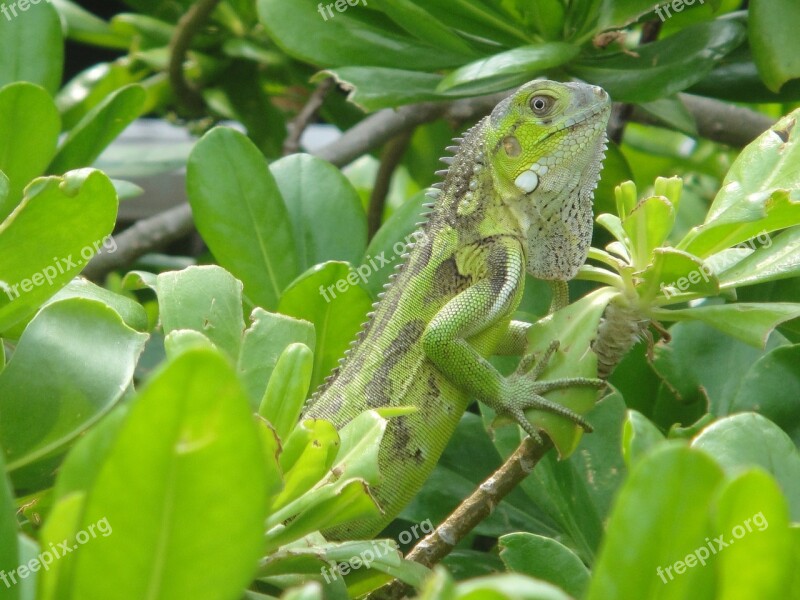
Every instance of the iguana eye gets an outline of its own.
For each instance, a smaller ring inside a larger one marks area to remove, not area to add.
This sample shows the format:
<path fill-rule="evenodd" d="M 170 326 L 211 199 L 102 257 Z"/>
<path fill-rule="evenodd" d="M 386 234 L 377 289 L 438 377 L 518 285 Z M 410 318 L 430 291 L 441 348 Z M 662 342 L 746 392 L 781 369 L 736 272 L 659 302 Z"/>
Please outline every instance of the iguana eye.
<path fill-rule="evenodd" d="M 548 112 L 554 103 L 554 99 L 550 96 L 539 95 L 532 97 L 529 104 L 533 112 L 538 116 L 542 116 Z"/>

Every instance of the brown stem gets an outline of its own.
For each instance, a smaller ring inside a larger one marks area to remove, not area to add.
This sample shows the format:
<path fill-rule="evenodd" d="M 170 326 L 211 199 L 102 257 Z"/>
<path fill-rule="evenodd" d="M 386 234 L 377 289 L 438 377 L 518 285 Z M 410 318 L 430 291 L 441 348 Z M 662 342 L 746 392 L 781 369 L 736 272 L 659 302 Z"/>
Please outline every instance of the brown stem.
<path fill-rule="evenodd" d="M 489 516 L 498 503 L 526 478 L 544 456 L 553 446 L 549 438 L 540 444 L 527 436 L 512 455 L 466 499 L 430 534 L 416 545 L 405 557 L 428 567 L 432 567 L 439 562 L 482 521 Z M 380 600 L 393 600 L 401 598 L 411 590 L 399 580 L 395 581 L 370 596 Z"/>
<path fill-rule="evenodd" d="M 408 146 L 414 129 L 409 129 L 402 132 L 387 143 L 381 155 L 380 163 L 369 202 L 367 215 L 368 235 L 369 240 L 373 237 L 380 227 L 386 200 L 390 187 L 392 176 L 403 157 Z"/>
<path fill-rule="evenodd" d="M 203 26 L 213 12 L 220 0 L 199 0 L 180 18 L 169 45 L 170 54 L 168 68 L 169 79 L 178 103 L 194 114 L 201 113 L 204 105 L 202 97 L 198 89 L 185 78 L 184 69 L 184 63 L 193 38 Z"/>
<path fill-rule="evenodd" d="M 328 77 L 321 82 L 312 93 L 302 109 L 294 119 L 287 124 L 288 135 L 283 145 L 283 155 L 291 154 L 299 151 L 300 147 L 300 139 L 304 131 L 316 116 L 324 101 L 325 96 L 333 87 L 335 82 L 333 77 Z"/>

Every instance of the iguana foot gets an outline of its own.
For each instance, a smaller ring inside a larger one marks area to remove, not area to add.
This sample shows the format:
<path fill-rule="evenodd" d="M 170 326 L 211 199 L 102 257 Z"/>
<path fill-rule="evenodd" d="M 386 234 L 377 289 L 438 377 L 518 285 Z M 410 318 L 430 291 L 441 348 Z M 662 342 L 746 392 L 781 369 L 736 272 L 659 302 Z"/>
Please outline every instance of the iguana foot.
<path fill-rule="evenodd" d="M 588 432 L 592 431 L 591 425 L 579 414 L 564 406 L 544 398 L 542 394 L 553 390 L 575 387 L 591 387 L 599 389 L 605 387 L 606 382 L 600 379 L 584 378 L 567 378 L 545 381 L 536 381 L 547 366 L 552 356 L 559 346 L 558 340 L 552 342 L 538 361 L 533 354 L 523 357 L 516 371 L 506 379 L 507 385 L 501 398 L 492 407 L 499 413 L 512 419 L 523 428 L 527 434 L 539 442 L 543 440 L 536 429 L 525 416 L 524 412 L 529 409 L 538 409 L 565 417 Z"/>

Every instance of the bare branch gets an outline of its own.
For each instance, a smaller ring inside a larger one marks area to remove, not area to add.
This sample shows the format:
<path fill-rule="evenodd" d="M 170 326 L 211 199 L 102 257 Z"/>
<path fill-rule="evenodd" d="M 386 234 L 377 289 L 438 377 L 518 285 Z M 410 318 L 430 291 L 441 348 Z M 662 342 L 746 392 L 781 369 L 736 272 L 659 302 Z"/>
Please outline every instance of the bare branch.
<path fill-rule="evenodd" d="M 512 455 L 441 523 L 434 531 L 421 541 L 405 557 L 430 568 L 440 561 L 483 520 L 489 516 L 498 503 L 526 478 L 548 451 L 553 448 L 552 443 L 548 438 L 544 443 L 539 443 L 527 436 Z M 398 579 L 369 597 L 381 600 L 395 600 L 403 597 L 411 590 Z"/>
<path fill-rule="evenodd" d="M 322 81 L 312 93 L 303 108 L 293 120 L 287 124 L 288 135 L 283 145 L 283 154 L 286 155 L 298 152 L 300 148 L 300 139 L 302 134 L 309 124 L 316 116 L 324 101 L 325 96 L 334 86 L 335 80 L 331 76 Z"/>
<path fill-rule="evenodd" d="M 414 129 L 404 131 L 387 143 L 382 153 L 380 163 L 369 202 L 367 215 L 368 239 L 372 239 L 380 226 L 386 200 L 389 190 L 392 177 L 408 146 Z"/>

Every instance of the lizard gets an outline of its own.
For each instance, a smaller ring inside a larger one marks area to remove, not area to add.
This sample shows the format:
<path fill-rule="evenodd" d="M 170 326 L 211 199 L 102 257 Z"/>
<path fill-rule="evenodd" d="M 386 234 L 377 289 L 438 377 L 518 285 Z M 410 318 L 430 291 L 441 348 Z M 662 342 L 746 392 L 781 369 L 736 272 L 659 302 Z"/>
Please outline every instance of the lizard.
<path fill-rule="evenodd" d="M 606 126 L 610 113 L 610 100 L 604 89 L 586 84 L 537 80 L 522 86 L 450 146 L 442 181 L 431 188 L 427 218 L 386 287 L 340 365 L 312 395 L 302 417 L 330 420 L 338 430 L 364 410 L 391 407 L 415 407 L 414 412 L 389 418 L 377 458 L 382 481 L 371 489 L 383 515 L 346 524 L 322 532 L 330 539 L 371 538 L 390 522 L 419 490 L 432 471 L 473 397 L 520 425 L 527 434 L 541 441 L 539 434 L 523 413 L 531 407 L 556 413 L 590 431 L 590 425 L 578 414 L 541 396 L 548 391 L 577 385 L 603 387 L 601 380 L 582 378 L 536 381 L 555 345 L 532 367 L 535 358 L 524 356 L 528 324 L 510 319 L 522 298 L 526 271 L 537 278 L 562 283 L 572 278 L 587 258 L 593 227 L 592 202 L 606 148 Z M 516 373 L 503 377 L 486 358 L 492 354 L 523 355 Z"/>

